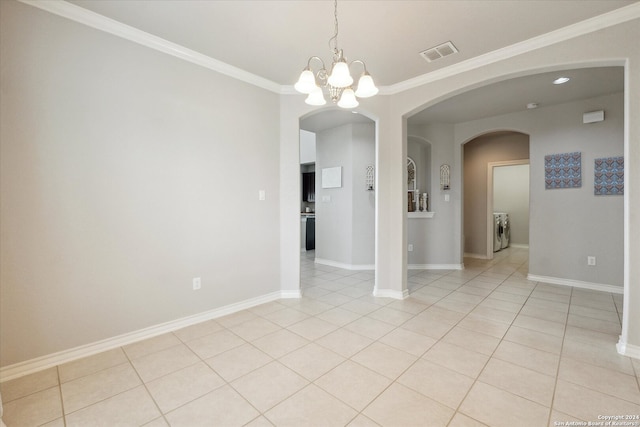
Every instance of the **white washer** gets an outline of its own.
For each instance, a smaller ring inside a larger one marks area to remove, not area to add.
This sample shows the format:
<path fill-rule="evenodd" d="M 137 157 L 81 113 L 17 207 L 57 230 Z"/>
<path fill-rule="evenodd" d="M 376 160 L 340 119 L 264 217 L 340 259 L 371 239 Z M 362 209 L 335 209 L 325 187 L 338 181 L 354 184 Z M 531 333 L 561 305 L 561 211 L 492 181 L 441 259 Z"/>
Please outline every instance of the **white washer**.
<path fill-rule="evenodd" d="M 501 221 L 501 213 L 494 213 L 493 216 L 493 252 L 501 251 L 502 246 L 501 239 L 502 234 Z"/>
<path fill-rule="evenodd" d="M 501 231 L 501 249 L 509 247 L 510 241 L 510 221 L 508 213 L 500 213 Z"/>

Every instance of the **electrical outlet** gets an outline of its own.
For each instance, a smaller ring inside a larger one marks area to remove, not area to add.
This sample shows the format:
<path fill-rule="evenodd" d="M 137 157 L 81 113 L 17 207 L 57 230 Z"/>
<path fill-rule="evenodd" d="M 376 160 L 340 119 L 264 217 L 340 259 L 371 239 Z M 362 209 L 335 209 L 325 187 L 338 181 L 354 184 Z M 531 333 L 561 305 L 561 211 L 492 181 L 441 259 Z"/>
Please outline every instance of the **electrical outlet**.
<path fill-rule="evenodd" d="M 193 278 L 192 282 L 193 290 L 197 290 L 201 289 L 201 278 L 199 277 L 195 278 Z"/>
<path fill-rule="evenodd" d="M 409 252 L 413 251 L 413 244 L 409 244 L 408 247 L 408 251 L 411 251 Z"/>
<path fill-rule="evenodd" d="M 588 256 L 587 259 L 587 265 L 590 266 L 596 266 L 596 257 L 594 256 Z"/>

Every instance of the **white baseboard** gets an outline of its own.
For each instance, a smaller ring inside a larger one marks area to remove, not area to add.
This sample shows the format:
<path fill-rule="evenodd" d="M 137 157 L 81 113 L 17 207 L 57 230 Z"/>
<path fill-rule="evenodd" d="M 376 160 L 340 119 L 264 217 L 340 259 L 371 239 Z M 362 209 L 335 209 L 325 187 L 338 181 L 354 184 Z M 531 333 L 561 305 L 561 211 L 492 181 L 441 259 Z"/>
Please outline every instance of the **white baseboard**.
<path fill-rule="evenodd" d="M 624 290 L 623 286 L 618 286 L 606 284 L 601 284 L 569 279 L 551 277 L 528 274 L 527 277 L 528 280 L 566 286 L 570 286 L 578 288 L 593 290 L 612 293 L 623 294 Z"/>
<path fill-rule="evenodd" d="M 470 253 L 465 252 L 464 254 L 464 258 L 465 257 L 480 259 L 489 259 L 486 254 L 482 254 Z"/>
<path fill-rule="evenodd" d="M 397 299 L 401 300 L 408 298 L 409 294 L 408 288 L 401 291 L 399 291 L 388 289 L 379 289 L 375 288 L 373 293 L 374 297 L 383 297 Z"/>
<path fill-rule="evenodd" d="M 518 244 L 510 243 L 510 247 L 515 248 L 523 249 L 527 249 L 529 248 L 529 244 Z"/>
<path fill-rule="evenodd" d="M 289 299 L 300 298 L 302 297 L 302 293 L 300 289 L 296 290 L 292 290 L 280 291 L 280 298 L 285 299 Z"/>
<path fill-rule="evenodd" d="M 406 267 L 410 270 L 464 270 L 464 264 L 410 264 Z"/>
<path fill-rule="evenodd" d="M 62 364 L 109 350 L 166 333 L 209 320 L 221 317 L 259 305 L 283 298 L 300 298 L 301 294 L 299 290 L 279 291 L 242 301 L 194 315 L 178 319 L 92 343 L 29 360 L 0 368 L 0 383 Z"/>
<path fill-rule="evenodd" d="M 640 346 L 631 345 L 623 341 L 621 336 L 619 341 L 616 345 L 617 351 L 621 355 L 638 359 L 640 359 Z"/>
<path fill-rule="evenodd" d="M 323 259 L 316 257 L 315 259 L 315 263 L 335 267 L 350 270 L 375 270 L 375 265 L 359 265 L 347 264 L 329 260 Z"/>

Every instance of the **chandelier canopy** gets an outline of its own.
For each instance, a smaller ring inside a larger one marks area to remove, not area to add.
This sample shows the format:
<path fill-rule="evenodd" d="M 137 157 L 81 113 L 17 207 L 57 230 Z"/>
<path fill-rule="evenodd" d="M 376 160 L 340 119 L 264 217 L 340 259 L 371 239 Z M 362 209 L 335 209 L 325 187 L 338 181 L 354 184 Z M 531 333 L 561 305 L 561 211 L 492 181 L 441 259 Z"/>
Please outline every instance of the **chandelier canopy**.
<path fill-rule="evenodd" d="M 343 108 L 353 108 L 359 105 L 357 98 L 366 98 L 378 94 L 378 89 L 375 85 L 371 76 L 367 71 L 365 63 L 360 60 L 355 60 L 348 64 L 342 50 L 338 48 L 338 25 L 337 0 L 334 0 L 334 13 L 335 31 L 334 35 L 329 41 L 329 46 L 333 43 L 333 60 L 330 71 L 328 72 L 322 59 L 317 56 L 310 57 L 297 82 L 294 86 L 297 91 L 308 95 L 304 102 L 310 105 L 325 105 L 326 101 L 323 88 L 327 88 L 330 99 L 339 106 Z M 357 63 L 362 65 L 363 71 L 360 77 L 355 92 L 352 85 L 354 81 L 350 73 L 349 66 Z M 321 69 L 314 73 L 311 67 L 312 60 L 320 61 Z"/>

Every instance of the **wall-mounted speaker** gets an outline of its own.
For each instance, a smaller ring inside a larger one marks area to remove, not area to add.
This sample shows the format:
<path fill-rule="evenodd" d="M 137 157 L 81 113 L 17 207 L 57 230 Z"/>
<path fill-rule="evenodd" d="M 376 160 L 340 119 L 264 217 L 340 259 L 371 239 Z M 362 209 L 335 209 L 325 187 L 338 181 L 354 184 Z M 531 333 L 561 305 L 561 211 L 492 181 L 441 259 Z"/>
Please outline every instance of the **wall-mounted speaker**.
<path fill-rule="evenodd" d="M 599 122 L 604 121 L 604 111 L 602 110 L 598 110 L 600 111 L 596 111 L 588 112 L 583 114 L 583 124 Z"/>

